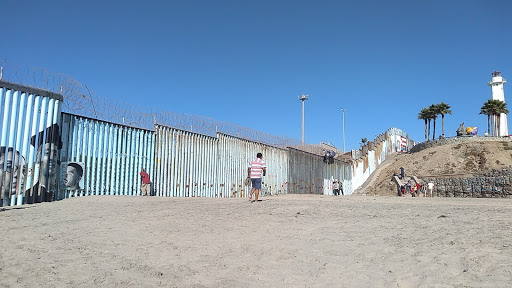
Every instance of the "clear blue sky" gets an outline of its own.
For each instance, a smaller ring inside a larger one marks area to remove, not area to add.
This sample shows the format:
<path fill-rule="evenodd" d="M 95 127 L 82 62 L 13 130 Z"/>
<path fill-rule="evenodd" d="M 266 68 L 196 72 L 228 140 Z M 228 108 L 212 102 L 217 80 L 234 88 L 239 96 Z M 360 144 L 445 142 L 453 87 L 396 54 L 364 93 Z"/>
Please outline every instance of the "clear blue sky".
<path fill-rule="evenodd" d="M 0 58 L 7 60 L 70 75 L 103 97 L 120 98 L 134 104 L 211 117 L 217 120 L 230 122 L 277 136 L 281 135 L 301 140 L 301 104 L 297 96 L 307 92 L 305 136 L 307 143 L 317 144 L 321 141 L 330 141 L 342 149 L 342 107 L 346 108 L 345 117 L 346 150 L 358 148 L 362 137 L 370 139 L 392 127 L 402 128 L 414 140 L 424 141 L 424 123 L 416 118 L 421 108 L 443 101 L 451 105 L 453 114 L 445 116 L 446 136 L 454 136 L 456 128 L 463 121 L 468 126 L 478 126 L 480 135 L 486 130 L 487 117 L 478 114 L 483 103 L 491 97 L 491 88 L 486 85 L 493 71 L 499 70 L 510 83 L 505 86 L 505 99 L 512 102 L 512 1 L 221 1 L 50 1 L 4 1 L 2 5 Z M 442 130 L 439 120 L 437 134 Z"/>

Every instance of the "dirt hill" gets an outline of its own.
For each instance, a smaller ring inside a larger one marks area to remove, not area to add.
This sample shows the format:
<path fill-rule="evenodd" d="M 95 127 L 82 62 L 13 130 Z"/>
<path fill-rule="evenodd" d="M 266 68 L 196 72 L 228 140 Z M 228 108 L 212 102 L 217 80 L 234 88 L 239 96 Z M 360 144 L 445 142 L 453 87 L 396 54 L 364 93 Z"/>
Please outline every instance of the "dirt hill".
<path fill-rule="evenodd" d="M 404 153 L 393 156 L 386 160 L 376 172 L 359 189 L 354 192 L 355 194 L 380 195 L 396 195 L 396 185 L 389 181 L 394 173 L 400 173 L 400 167 L 404 167 L 406 176 L 416 176 L 420 178 L 428 176 L 450 176 L 454 177 L 459 176 L 463 177 L 493 169 L 500 169 L 512 167 L 512 141 L 508 140 L 493 142 L 475 142 L 455 144 L 451 144 L 429 148 L 423 150 L 415 153 Z"/>

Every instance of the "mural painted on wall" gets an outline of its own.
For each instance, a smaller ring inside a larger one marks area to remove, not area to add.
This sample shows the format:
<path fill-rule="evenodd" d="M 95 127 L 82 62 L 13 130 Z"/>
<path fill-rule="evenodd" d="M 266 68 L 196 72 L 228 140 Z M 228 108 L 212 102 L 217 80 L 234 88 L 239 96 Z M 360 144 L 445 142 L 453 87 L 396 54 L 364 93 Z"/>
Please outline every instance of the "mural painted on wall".
<path fill-rule="evenodd" d="M 0 149 L 0 179 L 2 186 L 2 192 L 3 198 L 9 198 L 10 195 L 16 195 L 16 190 L 20 190 L 23 191 L 24 187 L 24 180 L 26 173 L 25 158 L 21 156 L 20 152 L 11 147 L 8 148 L 3 145 Z"/>
<path fill-rule="evenodd" d="M 60 182 L 61 186 L 61 190 L 67 190 L 71 191 L 84 190 L 84 179 L 85 163 L 81 162 L 63 162 L 61 164 L 60 173 L 62 181 Z"/>
<path fill-rule="evenodd" d="M 25 194 L 28 202 L 38 202 L 53 201 L 58 190 L 57 182 L 57 173 L 59 165 L 58 160 L 58 154 L 62 147 L 62 140 L 60 134 L 60 128 L 58 124 L 53 124 L 37 134 L 37 138 L 35 134 L 31 139 L 31 146 L 36 150 L 35 167 L 31 172 L 29 168 L 29 177 L 37 180 L 31 187 L 27 187 L 27 190 Z"/>
<path fill-rule="evenodd" d="M 0 201 L 0 206 L 20 205 L 24 203 L 30 203 L 55 200 L 58 189 L 56 182 L 58 165 L 57 161 L 59 151 L 62 147 L 60 127 L 57 123 L 61 113 L 62 96 L 46 91 L 14 84 L 0 80 L 0 188 L 2 201 Z"/>
<path fill-rule="evenodd" d="M 399 150 L 397 151 L 406 152 L 407 150 L 407 139 L 405 137 L 401 136 L 400 137 L 398 141 L 397 139 L 397 149 L 399 146 Z"/>

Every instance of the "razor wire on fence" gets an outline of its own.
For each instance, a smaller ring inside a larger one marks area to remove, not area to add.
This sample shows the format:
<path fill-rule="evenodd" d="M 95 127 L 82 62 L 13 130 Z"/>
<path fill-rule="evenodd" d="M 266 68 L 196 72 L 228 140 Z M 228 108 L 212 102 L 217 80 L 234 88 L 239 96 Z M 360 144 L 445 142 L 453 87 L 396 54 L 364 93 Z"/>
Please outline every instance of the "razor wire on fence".
<path fill-rule="evenodd" d="M 2 69 L 0 73 L 0 80 L 12 82 L 61 94 L 64 98 L 63 105 L 63 112 L 122 125 L 154 131 L 154 124 L 159 124 L 174 128 L 215 137 L 217 132 L 223 133 L 245 139 L 279 147 L 293 147 L 300 150 L 319 155 L 324 153 L 319 145 L 305 144 L 298 140 L 281 136 L 274 136 L 229 122 L 219 121 L 209 117 L 178 112 L 173 112 L 131 104 L 114 98 L 100 96 L 88 87 L 66 74 L 52 72 L 44 68 L 32 67 L 25 65 L 20 65 L 0 58 L 0 65 Z M 408 138 L 407 134 L 398 128 L 392 128 L 375 138 L 374 143 L 380 143 L 390 134 L 398 135 Z"/>
<path fill-rule="evenodd" d="M 241 138 L 280 147 L 301 145 L 301 141 L 281 136 L 275 136 L 227 122 L 219 121 L 208 117 L 177 112 L 172 112 L 130 104 L 117 99 L 99 96 L 86 85 L 65 74 L 52 72 L 44 68 L 36 68 L 25 65 L 20 65 L 1 58 L 0 63 L 1 68 L 0 79 L 61 94 L 64 98 L 63 105 L 63 112 L 138 128 L 154 130 L 154 124 L 160 124 L 187 131 L 199 133 L 215 137 L 217 132 L 221 132 Z"/>

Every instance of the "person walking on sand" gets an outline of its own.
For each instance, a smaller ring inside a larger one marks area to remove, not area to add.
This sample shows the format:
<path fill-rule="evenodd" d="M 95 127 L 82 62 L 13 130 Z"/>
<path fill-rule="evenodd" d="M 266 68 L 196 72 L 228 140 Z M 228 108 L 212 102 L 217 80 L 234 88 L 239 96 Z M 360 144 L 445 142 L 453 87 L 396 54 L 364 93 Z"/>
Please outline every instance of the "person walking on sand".
<path fill-rule="evenodd" d="M 142 182 L 141 188 L 143 197 L 144 196 L 150 196 L 150 179 L 148 173 L 144 170 L 146 169 L 142 168 L 140 174 Z"/>
<path fill-rule="evenodd" d="M 340 195 L 339 184 L 337 180 L 338 179 L 334 180 L 333 185 L 333 194 L 334 196 L 338 196 Z"/>
<path fill-rule="evenodd" d="M 266 164 L 262 158 L 262 153 L 257 153 L 257 158 L 252 161 L 249 166 L 247 171 L 248 173 L 248 178 L 251 178 L 252 187 L 249 200 L 253 203 L 258 201 L 259 193 L 261 189 L 262 180 L 262 176 L 266 176 Z M 251 199 L 254 193 L 254 200 Z"/>
<path fill-rule="evenodd" d="M 428 184 L 428 188 L 430 196 L 430 197 L 434 197 L 432 196 L 433 194 L 434 183 L 430 182 Z M 425 192 L 425 196 L 426 198 L 426 194 Z"/>

